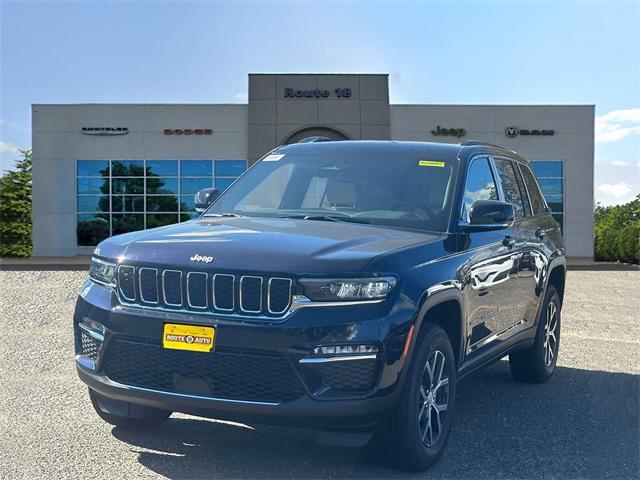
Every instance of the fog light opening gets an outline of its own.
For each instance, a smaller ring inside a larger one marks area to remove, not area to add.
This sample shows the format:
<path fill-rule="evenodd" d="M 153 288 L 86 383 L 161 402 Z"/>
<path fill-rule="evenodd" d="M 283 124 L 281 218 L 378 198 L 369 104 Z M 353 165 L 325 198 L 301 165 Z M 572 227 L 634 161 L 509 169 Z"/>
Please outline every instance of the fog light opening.
<path fill-rule="evenodd" d="M 84 316 L 79 324 L 79 326 L 90 333 L 99 333 L 103 338 L 106 330 L 104 326 L 100 323 L 94 320 L 90 319 Z"/>

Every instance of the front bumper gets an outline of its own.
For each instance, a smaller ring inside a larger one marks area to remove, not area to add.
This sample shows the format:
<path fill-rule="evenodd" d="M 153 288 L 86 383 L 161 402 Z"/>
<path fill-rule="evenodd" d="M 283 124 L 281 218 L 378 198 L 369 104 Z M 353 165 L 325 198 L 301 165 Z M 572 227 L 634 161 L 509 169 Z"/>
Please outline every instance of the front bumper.
<path fill-rule="evenodd" d="M 406 337 L 411 321 L 410 309 L 378 305 L 302 309 L 280 324 L 244 324 L 215 317 L 172 314 L 122 306 L 107 287 L 87 282 L 77 303 L 74 320 L 78 375 L 89 387 L 108 399 L 203 416 L 246 422 L 312 426 L 325 428 L 358 427 L 372 425 L 384 411 L 392 407 L 398 394 L 404 358 L 402 354 Z M 159 346 L 163 325 L 167 322 L 216 326 L 216 350 L 212 353 L 168 351 Z M 340 344 L 377 344 L 379 352 L 367 359 L 359 358 L 334 363 L 313 361 L 313 346 Z M 104 331 L 93 337 L 94 344 L 85 345 L 87 330 L 77 326 L 88 319 L 104 325 Z M 371 375 L 371 381 L 361 383 L 350 389 L 364 375 Z M 91 352 L 91 358 L 82 355 L 84 351 Z M 221 390 L 220 384 L 230 387 Z"/>

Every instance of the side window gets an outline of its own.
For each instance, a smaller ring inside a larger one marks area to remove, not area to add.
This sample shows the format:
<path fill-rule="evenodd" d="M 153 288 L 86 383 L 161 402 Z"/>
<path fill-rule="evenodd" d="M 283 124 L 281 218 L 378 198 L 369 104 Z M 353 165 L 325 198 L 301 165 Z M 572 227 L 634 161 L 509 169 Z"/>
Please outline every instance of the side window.
<path fill-rule="evenodd" d="M 498 200 L 498 197 L 496 185 L 489 162 L 487 158 L 474 159 L 469 167 L 464 194 L 462 216 L 465 221 L 469 222 L 469 214 L 472 204 L 477 200 Z"/>
<path fill-rule="evenodd" d="M 505 199 L 505 201 L 514 205 L 516 219 L 523 218 L 525 210 L 523 199 L 523 192 L 521 192 L 517 177 L 512 162 L 504 159 L 495 159 L 495 164 L 500 178 Z"/>
<path fill-rule="evenodd" d="M 514 169 L 524 206 L 525 216 L 532 216 L 532 209 L 529 201 L 529 197 L 527 193 L 519 166 L 519 164 L 515 162 L 512 162 L 513 169 Z"/>
<path fill-rule="evenodd" d="M 540 214 L 546 212 L 546 208 L 545 203 L 541 194 L 536 180 L 530 168 L 523 165 L 521 165 L 520 168 L 523 175 L 526 186 L 531 200 L 533 212 L 534 215 Z"/>

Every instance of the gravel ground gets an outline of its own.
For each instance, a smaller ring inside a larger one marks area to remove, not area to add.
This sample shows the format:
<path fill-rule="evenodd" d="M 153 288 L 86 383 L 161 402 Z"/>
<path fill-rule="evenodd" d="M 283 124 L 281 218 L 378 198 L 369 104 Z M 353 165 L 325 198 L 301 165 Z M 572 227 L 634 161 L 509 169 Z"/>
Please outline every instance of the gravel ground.
<path fill-rule="evenodd" d="M 75 299 L 86 272 L 12 272 L 2 271 L 0 281 L 0 478 L 253 478 L 408 478 L 413 476 L 368 463 L 365 450 L 318 447 L 310 431 L 259 426 L 250 427 L 175 414 L 163 427 L 152 433 L 133 433 L 110 427 L 94 414 L 83 385 L 76 377 L 73 359 L 71 318 Z M 471 376 L 459 386 L 456 415 L 447 450 L 441 462 L 427 473 L 414 478 L 532 478 L 536 477 L 589 478 L 638 478 L 640 474 L 640 376 L 640 272 L 571 272 L 568 277 L 559 366 L 552 380 L 543 385 L 518 384 L 511 377 L 506 362 L 500 362 Z"/>

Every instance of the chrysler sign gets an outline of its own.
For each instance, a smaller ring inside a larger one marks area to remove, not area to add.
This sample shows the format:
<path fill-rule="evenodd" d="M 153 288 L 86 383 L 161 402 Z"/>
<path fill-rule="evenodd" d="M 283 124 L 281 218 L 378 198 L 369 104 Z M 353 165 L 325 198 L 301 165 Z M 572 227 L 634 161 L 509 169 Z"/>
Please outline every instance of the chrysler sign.
<path fill-rule="evenodd" d="M 108 136 L 129 134 L 129 129 L 126 127 L 81 127 L 81 133 L 89 135 Z"/>

